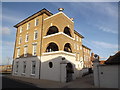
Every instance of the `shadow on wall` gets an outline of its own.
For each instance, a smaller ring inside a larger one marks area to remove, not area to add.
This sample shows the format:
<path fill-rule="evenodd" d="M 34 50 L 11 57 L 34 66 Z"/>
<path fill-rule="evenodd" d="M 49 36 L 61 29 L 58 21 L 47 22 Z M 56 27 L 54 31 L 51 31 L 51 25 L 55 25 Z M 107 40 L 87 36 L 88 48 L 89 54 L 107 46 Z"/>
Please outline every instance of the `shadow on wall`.
<path fill-rule="evenodd" d="M 82 74 L 81 70 L 77 69 L 75 63 L 71 62 L 72 60 L 71 61 L 66 59 L 66 58 L 62 56 L 60 56 L 53 58 L 49 59 L 49 58 L 47 59 L 46 57 L 42 59 L 41 64 L 41 79 L 45 79 L 50 80 L 64 82 L 69 82 L 76 79 L 77 78 L 81 76 L 82 76 Z"/>
<path fill-rule="evenodd" d="M 49 80 L 64 82 L 69 82 L 76 79 L 77 78 L 81 77 L 83 75 L 82 70 L 83 69 L 80 69 L 76 68 L 76 65 L 74 60 L 70 60 L 66 59 L 67 57 L 62 56 L 64 55 L 60 55 L 58 54 L 57 56 L 53 55 L 49 55 L 41 56 L 41 60 L 36 56 L 31 56 L 33 55 L 28 53 L 26 58 L 25 56 L 24 58 L 24 55 L 21 55 L 19 59 L 18 57 L 13 64 L 14 64 L 13 71 L 13 75 L 22 76 L 26 77 L 37 78 Z M 35 65 L 32 64 L 33 61 L 35 61 Z M 16 61 L 17 62 L 19 62 L 17 67 Z M 36 70 L 31 70 L 34 69 Z M 27 63 L 24 63 L 25 62 Z M 19 69 L 16 69 L 17 68 Z"/>

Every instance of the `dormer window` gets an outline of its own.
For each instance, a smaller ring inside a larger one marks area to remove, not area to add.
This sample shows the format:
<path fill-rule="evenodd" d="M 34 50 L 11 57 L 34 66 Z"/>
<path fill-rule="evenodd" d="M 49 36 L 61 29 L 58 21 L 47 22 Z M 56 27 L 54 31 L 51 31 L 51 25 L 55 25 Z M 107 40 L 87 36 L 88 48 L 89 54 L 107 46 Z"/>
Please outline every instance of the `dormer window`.
<path fill-rule="evenodd" d="M 51 26 L 48 30 L 47 35 L 49 35 L 54 34 L 59 32 L 57 27 L 55 26 Z"/>

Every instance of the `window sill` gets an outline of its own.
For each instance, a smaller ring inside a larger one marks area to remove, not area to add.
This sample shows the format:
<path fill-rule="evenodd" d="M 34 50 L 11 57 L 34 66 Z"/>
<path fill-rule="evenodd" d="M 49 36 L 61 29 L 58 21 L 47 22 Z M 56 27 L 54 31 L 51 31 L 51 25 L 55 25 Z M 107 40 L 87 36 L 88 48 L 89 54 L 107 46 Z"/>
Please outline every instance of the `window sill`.
<path fill-rule="evenodd" d="M 23 76 L 25 76 L 25 73 L 20 74 Z"/>
<path fill-rule="evenodd" d="M 35 78 L 35 74 L 31 74 L 30 76 L 34 76 Z"/>
<path fill-rule="evenodd" d="M 36 57 L 38 55 L 33 55 L 31 56 Z"/>

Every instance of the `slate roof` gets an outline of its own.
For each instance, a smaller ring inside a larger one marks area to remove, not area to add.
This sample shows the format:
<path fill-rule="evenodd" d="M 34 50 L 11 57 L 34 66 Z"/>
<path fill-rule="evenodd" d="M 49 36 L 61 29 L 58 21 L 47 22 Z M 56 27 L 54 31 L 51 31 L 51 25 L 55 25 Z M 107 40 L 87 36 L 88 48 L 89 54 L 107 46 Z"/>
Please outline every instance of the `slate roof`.
<path fill-rule="evenodd" d="M 111 56 L 106 60 L 105 64 L 113 65 L 118 64 L 120 64 L 120 51 L 118 51 L 115 55 Z"/>

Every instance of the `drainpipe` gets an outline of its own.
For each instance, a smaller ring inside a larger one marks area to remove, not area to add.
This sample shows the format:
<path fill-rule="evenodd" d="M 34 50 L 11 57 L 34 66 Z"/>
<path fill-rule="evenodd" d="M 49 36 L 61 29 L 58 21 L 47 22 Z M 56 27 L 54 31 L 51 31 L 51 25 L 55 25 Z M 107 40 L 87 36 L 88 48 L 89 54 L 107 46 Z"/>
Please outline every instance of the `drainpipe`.
<path fill-rule="evenodd" d="M 40 55 L 39 68 L 39 78 L 40 80 L 41 68 L 41 61 L 42 49 L 42 41 L 43 29 L 43 25 L 44 19 L 42 14 L 42 21 L 41 32 L 41 36 L 40 49 Z"/>

